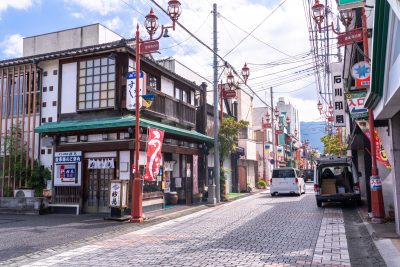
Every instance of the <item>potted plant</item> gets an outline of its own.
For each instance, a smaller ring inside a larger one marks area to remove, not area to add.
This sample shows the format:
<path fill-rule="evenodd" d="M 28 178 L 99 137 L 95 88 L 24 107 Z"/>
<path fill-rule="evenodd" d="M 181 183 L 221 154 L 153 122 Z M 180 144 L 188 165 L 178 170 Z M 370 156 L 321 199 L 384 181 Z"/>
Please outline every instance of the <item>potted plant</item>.
<path fill-rule="evenodd" d="M 259 180 L 258 183 L 258 188 L 261 189 L 265 189 L 266 187 L 266 182 L 263 180 Z"/>

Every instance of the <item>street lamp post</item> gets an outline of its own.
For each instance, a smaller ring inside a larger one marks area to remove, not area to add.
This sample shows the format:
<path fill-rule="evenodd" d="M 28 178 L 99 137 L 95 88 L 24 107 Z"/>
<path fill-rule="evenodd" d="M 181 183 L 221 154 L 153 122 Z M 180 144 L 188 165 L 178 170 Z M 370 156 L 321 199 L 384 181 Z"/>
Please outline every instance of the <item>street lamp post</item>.
<path fill-rule="evenodd" d="M 181 13 L 181 5 L 179 1 L 175 0 L 170 0 L 168 3 L 168 14 L 173 23 L 172 26 L 166 26 L 162 25 L 161 32 L 158 38 L 153 39 L 153 36 L 156 32 L 158 28 L 158 19 L 151 7 L 150 13 L 145 18 L 145 28 L 150 36 L 150 40 L 140 41 L 139 30 L 139 24 L 137 24 L 136 35 L 136 45 L 135 50 L 136 61 L 135 70 L 136 74 L 135 101 L 135 143 L 134 166 L 133 173 L 134 171 L 134 176 L 131 193 L 131 222 L 143 222 L 142 203 L 142 180 L 140 176 L 139 165 L 140 143 L 140 109 L 139 105 L 140 91 L 140 57 L 142 45 L 149 44 L 156 46 L 147 50 L 143 49 L 143 53 L 154 52 L 158 50 L 158 44 L 157 40 L 161 39 L 163 36 L 167 37 L 169 28 L 175 29 L 175 24 Z"/>

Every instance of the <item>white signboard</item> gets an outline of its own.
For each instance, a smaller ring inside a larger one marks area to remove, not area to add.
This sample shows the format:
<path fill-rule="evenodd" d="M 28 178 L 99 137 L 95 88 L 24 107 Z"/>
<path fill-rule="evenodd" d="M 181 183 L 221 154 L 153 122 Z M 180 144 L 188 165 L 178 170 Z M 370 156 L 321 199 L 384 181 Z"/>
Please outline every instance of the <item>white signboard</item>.
<path fill-rule="evenodd" d="M 72 151 L 70 152 L 56 152 L 54 155 L 55 168 L 54 181 L 55 186 L 81 186 L 81 171 L 82 151 Z"/>
<path fill-rule="evenodd" d="M 136 106 L 136 72 L 128 72 L 127 76 L 126 97 L 126 108 L 129 110 L 135 110 Z M 142 105 L 142 99 L 141 95 L 143 94 L 144 82 L 143 76 L 143 72 L 141 70 L 139 80 L 140 78 L 139 87 L 139 109 Z"/>
<path fill-rule="evenodd" d="M 109 207 L 126 208 L 127 206 L 127 187 L 128 183 L 127 181 L 117 180 L 111 180 L 110 183 L 110 188 L 109 193 L 110 191 L 109 202 Z"/>
<path fill-rule="evenodd" d="M 334 102 L 333 105 L 333 112 L 334 126 L 337 127 L 346 127 L 345 118 L 345 106 L 344 97 L 343 80 L 342 76 L 343 64 L 338 62 L 334 62 L 336 63 L 331 63 L 331 75 L 332 79 L 333 97 Z"/>

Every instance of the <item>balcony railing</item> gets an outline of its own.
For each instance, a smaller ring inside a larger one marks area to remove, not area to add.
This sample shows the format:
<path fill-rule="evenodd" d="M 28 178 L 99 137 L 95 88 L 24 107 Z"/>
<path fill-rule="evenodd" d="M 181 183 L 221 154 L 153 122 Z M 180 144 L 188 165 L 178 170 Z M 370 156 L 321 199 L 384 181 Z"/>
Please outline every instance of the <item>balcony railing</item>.
<path fill-rule="evenodd" d="M 160 117 L 169 120 L 179 123 L 186 124 L 190 126 L 194 127 L 196 123 L 196 112 L 195 107 L 180 100 L 176 99 L 157 90 L 147 89 L 147 93 L 156 95 L 155 96 L 154 102 L 148 110 Z"/>

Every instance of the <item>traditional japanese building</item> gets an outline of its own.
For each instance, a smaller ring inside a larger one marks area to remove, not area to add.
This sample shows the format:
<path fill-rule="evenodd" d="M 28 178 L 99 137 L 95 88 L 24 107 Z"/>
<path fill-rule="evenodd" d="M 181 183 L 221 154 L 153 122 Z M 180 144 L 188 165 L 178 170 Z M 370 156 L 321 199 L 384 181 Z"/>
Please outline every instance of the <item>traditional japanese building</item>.
<path fill-rule="evenodd" d="M 62 205 L 77 204 L 81 212 L 109 212 L 109 185 L 111 180 L 122 180 L 131 181 L 133 160 L 135 119 L 134 112 L 127 109 L 127 73 L 134 71 L 135 54 L 134 41 L 125 39 L 100 24 L 94 24 L 77 28 L 25 38 L 23 42 L 23 57 L 0 61 L 1 85 L 0 97 L 1 117 L 1 161 L 2 167 L 0 172 L 2 197 L 18 188 L 27 187 L 26 174 L 19 172 L 16 164 L 32 167 L 35 159 L 51 171 L 52 204 Z M 164 193 L 173 191 L 177 192 L 180 203 L 192 203 L 193 194 L 199 193 L 199 184 L 205 183 L 199 173 L 204 173 L 204 148 L 212 144 L 213 139 L 196 131 L 196 96 L 202 92 L 202 87 L 161 66 L 148 55 L 140 58 L 143 74 L 142 94 L 152 94 L 156 97 L 149 108 L 141 107 L 140 127 L 141 131 L 139 169 L 142 173 L 146 160 L 145 154 L 148 128 L 155 128 L 165 131 L 160 172 L 155 182 L 144 182 L 144 210 L 164 207 Z M 19 141 L 9 143 L 10 136 L 17 134 Z M 20 161 L 6 160 L 23 154 Z"/>

